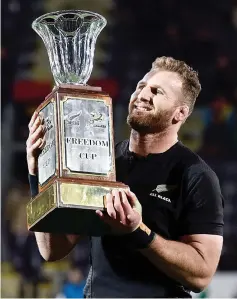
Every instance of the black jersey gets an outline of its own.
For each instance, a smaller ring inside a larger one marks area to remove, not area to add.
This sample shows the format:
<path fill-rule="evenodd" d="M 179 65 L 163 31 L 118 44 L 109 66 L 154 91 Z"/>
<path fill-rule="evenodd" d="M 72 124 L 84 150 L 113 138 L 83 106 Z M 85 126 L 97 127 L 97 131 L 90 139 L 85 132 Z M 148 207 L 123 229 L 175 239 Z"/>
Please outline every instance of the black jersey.
<path fill-rule="evenodd" d="M 142 206 L 142 215 L 143 221 L 149 228 L 168 240 L 179 240 L 181 236 L 189 234 L 212 234 L 223 235 L 223 200 L 218 179 L 213 170 L 197 155 L 191 151 L 179 141 L 166 152 L 157 154 L 150 154 L 146 157 L 140 157 L 129 151 L 129 142 L 126 140 L 116 145 L 115 149 L 116 157 L 116 180 L 127 184 L 136 195 Z M 176 281 L 168 277 L 154 266 L 141 253 L 127 249 L 119 236 L 91 237 L 91 250 L 90 254 L 91 266 L 84 292 L 86 297 L 98 298 L 139 297 L 168 297 L 191 298 L 190 291 Z"/>
<path fill-rule="evenodd" d="M 143 221 L 149 228 L 165 238 L 171 240 L 178 240 L 182 236 L 188 234 L 223 234 L 223 200 L 217 176 L 211 168 L 197 155 L 191 151 L 180 142 L 178 142 L 166 152 L 159 154 L 150 154 L 146 157 L 140 157 L 129 151 L 128 139 L 116 145 L 116 169 L 117 181 L 127 184 L 136 195 L 142 206 L 142 213 Z M 128 250 L 123 244 L 121 237 L 116 236 L 91 237 L 91 267 L 85 290 L 85 297 L 108 297 L 112 298 L 119 297 L 174 297 L 187 298 L 191 297 L 190 291 L 179 283 L 168 277 L 152 265 L 150 261 L 140 253 Z"/>

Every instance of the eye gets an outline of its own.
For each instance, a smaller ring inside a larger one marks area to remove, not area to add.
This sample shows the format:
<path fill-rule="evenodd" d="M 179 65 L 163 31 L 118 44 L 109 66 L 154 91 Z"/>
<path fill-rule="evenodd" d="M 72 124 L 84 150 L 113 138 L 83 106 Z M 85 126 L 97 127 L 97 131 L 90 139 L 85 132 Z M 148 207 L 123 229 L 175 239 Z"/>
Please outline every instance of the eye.
<path fill-rule="evenodd" d="M 163 95 L 164 94 L 163 90 L 159 87 L 153 87 L 152 86 L 151 91 L 154 95 L 161 94 Z"/>
<path fill-rule="evenodd" d="M 158 94 L 164 94 L 162 89 L 158 87 L 156 90 Z"/>
<path fill-rule="evenodd" d="M 136 90 L 139 91 L 143 89 L 145 87 L 141 85 L 140 85 L 138 86 L 137 86 Z"/>
<path fill-rule="evenodd" d="M 163 88 L 157 87 L 156 88 L 154 87 L 152 91 L 154 94 L 159 94 L 163 95 L 164 93 L 162 89 Z"/>

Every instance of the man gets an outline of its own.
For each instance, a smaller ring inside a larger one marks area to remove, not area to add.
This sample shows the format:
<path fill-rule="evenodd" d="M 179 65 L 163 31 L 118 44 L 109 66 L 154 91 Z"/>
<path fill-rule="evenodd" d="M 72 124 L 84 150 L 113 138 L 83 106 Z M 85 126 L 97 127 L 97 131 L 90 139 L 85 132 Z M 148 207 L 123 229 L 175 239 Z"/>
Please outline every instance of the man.
<path fill-rule="evenodd" d="M 183 62 L 169 57 L 161 57 L 154 61 L 151 69 L 138 84 L 131 98 L 129 106 L 128 123 L 131 128 L 130 139 L 116 145 L 116 166 L 117 180 L 129 185 L 131 192 L 113 191 L 107 197 L 107 214 L 96 211 L 100 218 L 110 224 L 115 234 L 102 237 L 91 237 L 91 267 L 85 290 L 85 297 L 191 297 L 190 291 L 199 292 L 209 284 L 216 270 L 222 249 L 223 237 L 223 199 L 217 177 L 213 171 L 201 158 L 183 145 L 178 139 L 178 131 L 191 113 L 201 88 L 196 72 Z M 69 253 L 82 236 L 68 235 L 55 235 L 44 233 L 35 233 L 40 253 L 47 260 L 61 259 Z M 29 125 L 29 137 L 27 143 L 27 156 L 32 194 L 37 194 L 37 178 L 36 153 L 43 143 L 43 127 L 38 116 L 34 114 Z M 142 215 L 133 207 L 137 199 L 142 205 Z"/>

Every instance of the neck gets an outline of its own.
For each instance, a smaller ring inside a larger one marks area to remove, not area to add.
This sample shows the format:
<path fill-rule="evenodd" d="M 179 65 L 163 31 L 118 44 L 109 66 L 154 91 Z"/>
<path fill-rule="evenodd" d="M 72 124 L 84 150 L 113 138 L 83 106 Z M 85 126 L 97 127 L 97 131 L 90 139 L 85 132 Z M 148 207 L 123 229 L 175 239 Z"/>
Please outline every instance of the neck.
<path fill-rule="evenodd" d="M 162 153 L 166 151 L 170 148 L 178 141 L 178 137 L 177 132 L 172 132 L 172 130 L 168 129 L 166 131 L 158 133 L 150 134 L 142 134 L 132 129 L 130 136 L 129 149 L 130 151 L 142 156 L 147 156 L 148 154 L 157 153 Z"/>

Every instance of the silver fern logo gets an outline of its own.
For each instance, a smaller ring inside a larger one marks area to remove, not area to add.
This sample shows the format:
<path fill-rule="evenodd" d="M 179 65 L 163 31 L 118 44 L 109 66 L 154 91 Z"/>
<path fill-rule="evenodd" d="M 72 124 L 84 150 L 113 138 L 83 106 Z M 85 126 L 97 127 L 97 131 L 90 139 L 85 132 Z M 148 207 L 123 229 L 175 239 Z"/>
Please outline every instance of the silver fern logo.
<path fill-rule="evenodd" d="M 156 191 L 158 193 L 167 192 L 175 190 L 177 187 L 177 185 L 172 185 L 160 184 L 162 185 L 157 185 L 157 187 L 156 188 L 152 190 L 152 192 Z"/>
<path fill-rule="evenodd" d="M 177 188 L 177 185 L 172 185 L 160 184 L 162 185 L 157 185 L 157 187 L 151 191 L 150 196 L 154 197 L 159 198 L 170 203 L 171 203 L 171 202 L 170 198 L 162 196 L 161 194 L 160 196 L 160 193 L 173 191 L 174 190 Z"/>
<path fill-rule="evenodd" d="M 81 116 L 82 112 L 81 110 L 77 112 L 72 112 L 64 117 L 66 124 L 70 126 L 80 126 L 80 121 L 79 117 Z"/>

